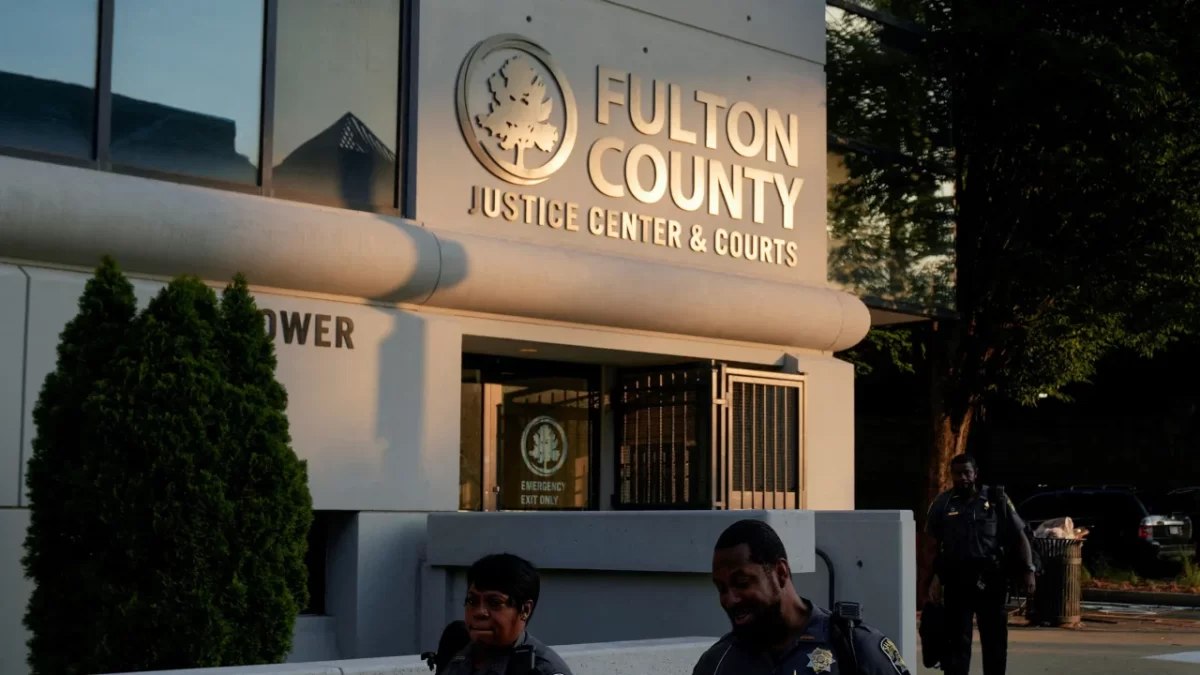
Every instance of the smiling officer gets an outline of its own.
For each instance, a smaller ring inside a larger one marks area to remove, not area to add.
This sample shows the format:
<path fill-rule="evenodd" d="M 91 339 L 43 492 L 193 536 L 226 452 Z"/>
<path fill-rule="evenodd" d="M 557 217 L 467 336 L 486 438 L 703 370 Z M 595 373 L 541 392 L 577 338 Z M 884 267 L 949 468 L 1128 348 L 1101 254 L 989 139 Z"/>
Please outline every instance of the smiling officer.
<path fill-rule="evenodd" d="M 786 551 L 776 532 L 763 521 L 741 520 L 728 527 L 717 540 L 713 558 L 713 580 L 720 596 L 720 603 L 731 619 L 733 630 L 705 653 L 694 668 L 693 675 L 800 675 L 806 673 L 828 673 L 832 675 L 910 675 L 894 643 L 878 631 L 827 611 L 800 597 L 793 584 Z"/>
<path fill-rule="evenodd" d="M 465 621 L 471 643 L 454 657 L 444 670 L 444 675 L 572 675 L 570 671 L 558 654 L 529 634 L 526 628 L 539 601 L 540 579 L 535 567 L 526 560 L 512 554 L 496 554 L 483 557 L 474 563 L 467 572 L 468 589 L 465 604 Z"/>

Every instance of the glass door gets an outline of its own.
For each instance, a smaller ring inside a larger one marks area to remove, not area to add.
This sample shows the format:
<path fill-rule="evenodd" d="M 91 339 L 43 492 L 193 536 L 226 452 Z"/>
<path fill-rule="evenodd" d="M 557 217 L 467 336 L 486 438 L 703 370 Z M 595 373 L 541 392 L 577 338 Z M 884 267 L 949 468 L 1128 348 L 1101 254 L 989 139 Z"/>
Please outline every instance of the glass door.
<path fill-rule="evenodd" d="M 552 362 L 469 356 L 464 357 L 460 462 L 460 510 L 574 510 L 594 507 L 593 469 L 598 442 L 600 403 L 599 368 Z"/>

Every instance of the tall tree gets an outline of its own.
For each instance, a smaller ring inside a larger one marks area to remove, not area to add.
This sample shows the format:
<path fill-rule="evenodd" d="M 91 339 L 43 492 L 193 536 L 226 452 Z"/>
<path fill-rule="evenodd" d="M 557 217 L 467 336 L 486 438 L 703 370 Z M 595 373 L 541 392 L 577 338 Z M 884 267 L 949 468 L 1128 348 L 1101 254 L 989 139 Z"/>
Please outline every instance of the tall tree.
<path fill-rule="evenodd" d="M 988 3 L 923 0 L 903 3 L 873 3 L 920 21 L 928 31 L 920 43 L 922 87 L 931 87 L 926 102 L 950 101 L 953 121 L 952 157 L 956 321 L 936 321 L 930 346 L 932 446 L 927 466 L 926 499 L 947 486 L 949 458 L 967 449 L 970 430 L 989 402 L 1003 397 L 1029 404 L 1063 395 L 1064 386 L 1089 379 L 1102 355 L 1123 346 L 1149 355 L 1191 328 L 1200 276 L 1200 90 L 1190 72 L 1200 54 L 1192 37 L 1200 23 L 1200 6 L 1193 0 L 1161 0 L 1117 7 L 1072 0 L 1056 3 L 1022 0 Z M 858 89 L 887 102 L 887 91 L 875 85 L 882 72 L 850 62 L 842 81 L 864 75 Z M 915 120 L 916 137 L 938 137 L 943 117 L 931 112 L 929 121 Z M 882 176 L 876 192 L 891 190 L 905 178 Z M 831 88 L 830 126 L 837 128 L 839 111 Z M 864 126 L 884 136 L 897 134 L 867 120 Z M 917 144 L 904 148 L 921 161 L 926 157 Z M 921 219 L 929 234 L 937 234 L 938 223 Z M 924 109 L 924 103 L 899 114 L 910 117 Z M 940 82 L 947 96 L 934 93 Z M 877 180 L 867 171 L 862 181 Z"/>
<path fill-rule="evenodd" d="M 952 68 L 956 156 L 957 238 L 957 322 L 938 325 L 933 350 L 934 445 L 928 480 L 930 494 L 948 483 L 948 459 L 965 449 L 970 428 L 991 397 L 1004 396 L 1030 405 L 1046 397 L 1061 397 L 1064 386 L 1089 379 L 1102 355 L 1124 346 L 1150 355 L 1190 328 L 1200 280 L 1200 91 L 1189 74 L 1195 63 L 1194 38 L 1200 6 L 1192 0 L 1159 0 L 1115 9 L 1079 1 L 1047 4 L 1031 1 L 999 3 L 957 3 L 940 39 Z"/>

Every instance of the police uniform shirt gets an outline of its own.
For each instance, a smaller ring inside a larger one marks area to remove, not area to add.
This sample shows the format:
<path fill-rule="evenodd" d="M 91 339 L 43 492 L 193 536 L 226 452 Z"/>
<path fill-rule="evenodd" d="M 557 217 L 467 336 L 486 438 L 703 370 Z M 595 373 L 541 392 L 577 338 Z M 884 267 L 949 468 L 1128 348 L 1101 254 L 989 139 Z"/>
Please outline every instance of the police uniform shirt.
<path fill-rule="evenodd" d="M 479 648 L 472 643 L 458 653 L 447 665 L 443 675 L 505 675 L 510 659 L 508 655 L 498 656 L 477 671 L 474 665 L 474 658 Z M 527 645 L 533 647 L 534 657 L 534 665 L 531 675 L 572 675 L 570 669 L 556 652 L 535 638 L 526 631 L 513 647 L 515 648 Z"/>
<path fill-rule="evenodd" d="M 693 675 L 811 675 L 815 673 L 834 675 L 911 675 L 894 643 L 876 630 L 860 625 L 853 630 L 853 640 L 858 666 L 857 674 L 844 669 L 832 639 L 831 613 L 803 599 L 810 611 L 809 625 L 778 656 L 728 634 L 701 656 L 693 671 Z"/>
<path fill-rule="evenodd" d="M 1001 523 L 1001 505 L 989 500 L 989 491 L 985 486 L 973 500 L 950 491 L 939 496 L 931 507 L 927 519 L 927 532 L 940 542 L 940 548 L 949 560 L 960 562 L 977 562 L 991 559 L 999 554 L 1002 540 L 1010 540 L 1023 526 L 1012 502 L 1005 497 L 1008 517 L 1005 523 Z"/>

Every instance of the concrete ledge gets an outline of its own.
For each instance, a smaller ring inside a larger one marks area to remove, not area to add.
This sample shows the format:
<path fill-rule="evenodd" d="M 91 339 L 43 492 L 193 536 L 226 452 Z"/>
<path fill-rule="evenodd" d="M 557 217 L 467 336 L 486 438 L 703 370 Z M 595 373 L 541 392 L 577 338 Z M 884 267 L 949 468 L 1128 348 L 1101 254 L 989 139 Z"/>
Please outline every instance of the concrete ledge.
<path fill-rule="evenodd" d="M 719 638 L 690 637 L 673 639 L 572 645 L 554 648 L 571 668 L 574 675 L 690 675 L 697 660 Z M 416 655 L 377 658 L 275 665 L 142 672 L 139 675 L 429 675 L 427 664 Z M 132 673 L 121 673 L 116 675 L 135 675 Z"/>
<path fill-rule="evenodd" d="M 0 254 L 9 261 L 93 267 L 108 253 L 133 274 L 168 276 L 187 273 L 222 284 L 240 270 L 258 286 L 487 313 L 827 351 L 846 349 L 861 340 L 870 326 L 870 313 L 857 297 L 831 288 L 789 283 L 437 229 L 403 219 L 0 156 Z"/>
<path fill-rule="evenodd" d="M 815 520 L 813 511 L 779 511 L 624 511 L 536 513 L 431 513 L 428 518 L 428 564 L 437 567 L 468 567 L 480 557 L 503 550 L 525 557 L 543 569 L 624 571 L 711 574 L 712 549 L 722 530 L 737 520 L 752 518 L 768 522 L 778 533 L 787 548 L 794 573 L 808 573 L 815 570 Z"/>

